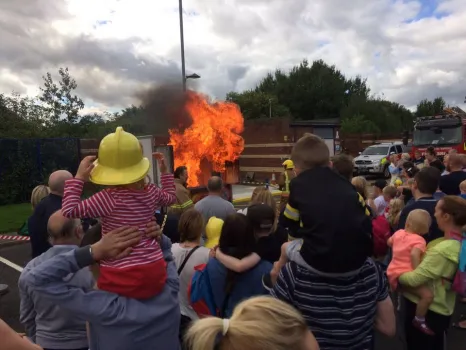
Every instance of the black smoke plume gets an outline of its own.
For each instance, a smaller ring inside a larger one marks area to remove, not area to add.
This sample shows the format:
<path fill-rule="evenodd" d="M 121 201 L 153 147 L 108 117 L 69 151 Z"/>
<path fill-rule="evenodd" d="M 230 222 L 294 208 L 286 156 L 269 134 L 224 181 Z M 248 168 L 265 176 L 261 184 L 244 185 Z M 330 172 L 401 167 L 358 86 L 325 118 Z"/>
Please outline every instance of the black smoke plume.
<path fill-rule="evenodd" d="M 147 125 L 147 131 L 155 135 L 168 135 L 168 129 L 177 129 L 182 131 L 187 128 L 192 124 L 192 120 L 186 108 L 186 104 L 189 99 L 189 92 L 185 92 L 177 85 L 165 85 L 161 86 L 153 87 L 139 93 L 136 97 L 140 100 L 143 113 L 144 124 Z"/>

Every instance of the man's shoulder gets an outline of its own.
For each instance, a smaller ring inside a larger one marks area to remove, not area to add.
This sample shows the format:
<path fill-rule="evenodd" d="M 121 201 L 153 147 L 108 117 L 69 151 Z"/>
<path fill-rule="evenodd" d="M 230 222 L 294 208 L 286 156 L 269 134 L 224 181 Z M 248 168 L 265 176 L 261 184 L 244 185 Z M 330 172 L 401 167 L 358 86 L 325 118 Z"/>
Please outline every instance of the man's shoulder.
<path fill-rule="evenodd" d="M 422 198 L 417 200 L 416 200 L 403 208 L 403 212 L 409 212 L 416 209 L 423 209 L 428 208 L 435 207 L 437 200 L 434 198 Z"/>
<path fill-rule="evenodd" d="M 31 270 L 42 262 L 43 260 L 42 254 L 38 256 L 29 261 L 23 269 L 20 275 L 20 282 L 23 276 L 27 274 Z"/>

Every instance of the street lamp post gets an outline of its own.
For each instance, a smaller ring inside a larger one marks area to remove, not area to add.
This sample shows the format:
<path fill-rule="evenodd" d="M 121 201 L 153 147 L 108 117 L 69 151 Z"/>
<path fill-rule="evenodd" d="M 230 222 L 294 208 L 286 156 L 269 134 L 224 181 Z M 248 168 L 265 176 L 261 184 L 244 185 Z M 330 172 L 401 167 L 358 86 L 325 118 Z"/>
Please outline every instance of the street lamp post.
<path fill-rule="evenodd" d="M 180 33 L 180 38 L 181 54 L 182 76 L 183 91 L 186 91 L 186 83 L 187 79 L 199 79 L 200 77 L 198 74 L 194 73 L 190 75 L 186 76 L 185 67 L 185 60 L 184 43 L 184 39 L 183 18 L 183 7 L 182 0 L 179 0 L 179 11 Z"/>
<path fill-rule="evenodd" d="M 186 91 L 186 82 L 187 78 L 185 74 L 185 62 L 184 43 L 184 39 L 183 18 L 183 7 L 182 0 L 179 0 L 179 17 L 180 33 L 180 37 L 181 55 L 182 75 L 183 91 Z"/>

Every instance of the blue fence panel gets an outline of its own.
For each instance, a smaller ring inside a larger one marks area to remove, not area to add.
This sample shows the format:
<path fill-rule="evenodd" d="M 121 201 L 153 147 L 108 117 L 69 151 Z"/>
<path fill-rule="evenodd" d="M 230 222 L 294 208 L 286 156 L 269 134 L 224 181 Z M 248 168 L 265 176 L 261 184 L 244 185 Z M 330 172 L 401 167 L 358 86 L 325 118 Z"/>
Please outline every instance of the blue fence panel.
<path fill-rule="evenodd" d="M 0 205 L 28 202 L 32 191 L 34 187 L 40 184 L 47 184 L 49 174 L 56 170 L 62 169 L 67 170 L 74 174 L 76 172 L 80 159 L 80 154 L 79 139 L 75 138 L 57 138 L 53 139 L 0 139 Z"/>

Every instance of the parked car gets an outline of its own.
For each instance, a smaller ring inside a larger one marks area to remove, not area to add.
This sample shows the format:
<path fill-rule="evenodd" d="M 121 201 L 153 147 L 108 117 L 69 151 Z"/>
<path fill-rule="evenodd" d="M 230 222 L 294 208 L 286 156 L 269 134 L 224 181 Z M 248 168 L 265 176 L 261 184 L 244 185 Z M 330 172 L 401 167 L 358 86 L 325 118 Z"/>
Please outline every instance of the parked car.
<path fill-rule="evenodd" d="M 382 175 L 386 178 L 390 178 L 390 173 L 388 168 L 389 164 L 389 156 L 392 154 L 396 154 L 398 158 L 404 153 L 408 152 L 408 147 L 404 146 L 401 142 L 396 142 L 392 143 L 382 143 L 373 145 L 366 148 L 358 157 L 354 158 L 354 173 L 358 175 L 367 174 Z"/>

